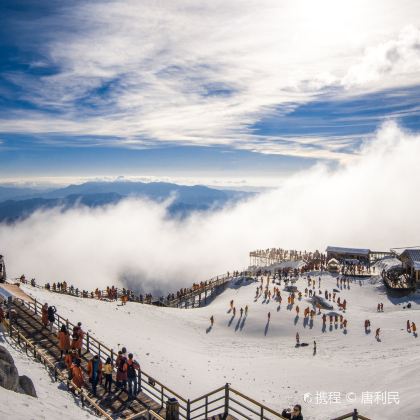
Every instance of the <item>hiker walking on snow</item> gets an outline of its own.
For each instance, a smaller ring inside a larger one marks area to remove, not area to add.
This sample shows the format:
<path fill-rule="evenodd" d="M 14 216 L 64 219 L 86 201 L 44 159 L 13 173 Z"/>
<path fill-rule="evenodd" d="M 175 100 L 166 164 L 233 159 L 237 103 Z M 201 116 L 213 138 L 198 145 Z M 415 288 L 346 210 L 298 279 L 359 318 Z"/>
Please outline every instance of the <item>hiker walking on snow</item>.
<path fill-rule="evenodd" d="M 245 308 L 245 316 L 247 316 L 248 310 L 248 305 L 246 305 Z"/>
<path fill-rule="evenodd" d="M 411 321 L 407 320 L 407 328 L 406 326 L 407 332 L 411 333 L 411 329 L 410 322 Z"/>
<path fill-rule="evenodd" d="M 416 335 L 416 324 L 413 322 L 412 321 L 411 328 L 411 329 L 414 335 Z"/>
<path fill-rule="evenodd" d="M 213 314 L 210 318 L 211 325 L 213 328 L 214 322 L 214 318 Z"/>
<path fill-rule="evenodd" d="M 375 337 L 379 342 L 380 336 L 380 328 L 377 328 L 376 331 Z"/>
<path fill-rule="evenodd" d="M 300 337 L 298 331 L 296 334 L 296 345 L 299 346 L 300 344 Z"/>

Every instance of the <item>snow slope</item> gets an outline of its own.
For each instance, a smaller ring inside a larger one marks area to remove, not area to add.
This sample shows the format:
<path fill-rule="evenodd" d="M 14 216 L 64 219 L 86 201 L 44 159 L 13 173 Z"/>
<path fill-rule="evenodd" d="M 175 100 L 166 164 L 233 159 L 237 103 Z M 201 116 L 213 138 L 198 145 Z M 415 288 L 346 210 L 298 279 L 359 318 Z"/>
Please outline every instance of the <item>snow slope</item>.
<path fill-rule="evenodd" d="M 129 302 L 124 308 L 115 303 L 64 296 L 25 286 L 27 292 L 41 301 L 56 305 L 59 313 L 73 322 L 81 321 L 85 329 L 117 350 L 118 345 L 124 345 L 136 355 L 144 370 L 185 397 L 195 398 L 227 382 L 240 391 L 278 410 L 296 403 L 302 403 L 305 420 L 314 419 L 321 420 L 344 414 L 357 407 L 360 413 L 377 420 L 401 418 L 414 420 L 420 418 L 419 382 L 420 340 L 405 331 L 407 318 L 420 325 L 419 296 L 411 297 L 412 309 L 402 309 L 409 300 L 388 298 L 380 279 L 365 279 L 350 284 L 350 289 L 342 289 L 339 294 L 348 304 L 345 317 L 349 321 L 347 335 L 340 327 L 322 332 L 322 322 L 318 314 L 312 327 L 303 323 L 302 311 L 310 303 L 304 298 L 296 302 L 300 307 L 300 317 L 295 325 L 295 310 L 287 310 L 287 292 L 282 290 L 283 303 L 279 306 L 276 301 L 265 302 L 260 298 L 254 301 L 257 282 L 239 287 L 232 284 L 206 308 L 191 309 L 161 308 Z M 399 393 L 400 404 L 385 404 L 381 402 L 361 403 L 362 392 L 379 392 L 390 391 Z M 340 401 L 323 403 L 315 398 L 317 392 L 341 392 Z M 336 279 L 329 275 L 322 275 L 321 291 L 336 289 Z M 308 347 L 295 348 L 295 335 L 297 331 Z M 239 321 L 239 307 L 249 306 L 248 317 Z M 363 326 L 365 319 L 371 319 L 372 333 L 366 335 Z M 238 310 L 235 318 L 228 311 L 231 298 Z M 296 284 L 302 292 L 308 283 L 301 277 Z M 381 327 L 381 343 L 374 339 L 374 330 Z M 356 402 L 346 402 L 347 393 L 355 393 Z M 377 302 L 383 302 L 385 312 L 376 313 Z M 215 316 L 215 326 L 208 332 L 210 315 Z M 302 397 L 308 393 L 312 395 L 312 401 L 304 402 Z M 317 340 L 317 354 L 313 354 L 312 340 Z M 271 321 L 267 326 L 267 313 L 271 311 Z"/>
<path fill-rule="evenodd" d="M 35 386 L 38 398 L 33 398 L 29 396 L 13 392 L 0 387 L 0 419 L 9 420 L 51 420 L 60 418 L 61 420 L 80 419 L 97 419 L 97 417 L 91 414 L 86 410 L 78 406 L 78 400 L 73 398 L 71 394 L 66 391 L 59 382 L 55 383 L 50 377 L 47 370 L 43 366 L 27 356 L 12 342 L 0 331 L 0 344 L 7 348 L 11 354 L 20 375 L 26 375 L 31 378 Z"/>

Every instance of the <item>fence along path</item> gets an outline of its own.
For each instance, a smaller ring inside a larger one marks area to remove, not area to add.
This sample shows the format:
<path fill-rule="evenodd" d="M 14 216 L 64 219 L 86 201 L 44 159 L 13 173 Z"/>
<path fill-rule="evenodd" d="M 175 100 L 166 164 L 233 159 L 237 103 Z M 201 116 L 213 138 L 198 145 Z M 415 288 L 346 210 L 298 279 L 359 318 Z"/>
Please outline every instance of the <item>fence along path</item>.
<path fill-rule="evenodd" d="M 55 375 L 65 375 L 66 369 L 59 367 L 60 353 L 58 345 L 57 330 L 52 334 L 44 327 L 38 314 L 40 313 L 41 307 L 38 302 L 34 303 L 30 303 L 15 299 L 12 304 L 12 307 L 15 312 L 11 318 L 9 326 L 9 334 L 13 335 L 14 330 L 19 333 L 30 343 L 42 350 L 44 357 L 50 364 L 54 366 Z M 106 396 L 103 386 L 98 385 L 97 396 L 89 395 L 90 400 L 102 409 L 101 414 L 107 413 L 110 418 L 120 417 L 124 418 L 128 418 L 139 413 L 147 413 L 149 409 L 159 413 L 165 414 L 162 405 L 157 402 L 141 391 L 135 399 L 130 401 L 127 394 L 123 389 Z M 94 354 L 98 354 L 104 362 L 107 357 L 113 356 L 113 351 L 87 334 L 86 335 L 82 355 L 82 361 L 81 366 L 84 373 L 87 374 L 87 364 Z M 59 316 L 56 317 L 55 326 L 58 330 L 59 325 L 67 323 L 70 328 L 74 325 Z"/>
<path fill-rule="evenodd" d="M 226 418 L 243 418 L 248 419 L 257 418 L 269 420 L 283 418 L 280 414 L 261 404 L 232 388 L 228 384 L 193 400 L 186 399 L 144 371 L 140 371 L 139 378 L 140 392 L 135 400 L 128 402 L 128 395 L 123 390 L 113 393 L 108 399 L 104 395 L 104 389 L 98 384 L 98 397 L 77 389 L 84 397 L 84 401 L 91 404 L 101 415 L 110 418 L 121 418 L 132 419 L 156 415 L 165 418 L 165 403 L 170 398 L 176 398 L 179 404 L 179 418 L 188 420 L 209 418 L 220 415 Z M 57 331 L 62 324 L 66 324 L 70 329 L 74 326 L 71 322 L 57 314 L 54 325 L 55 329 L 52 335 L 43 325 L 41 319 L 41 302 L 26 302 L 17 298 L 11 302 L 12 315 L 9 324 L 9 335 L 20 337 L 26 343 L 42 353 L 44 358 L 53 370 L 56 378 L 65 378 L 65 370 L 58 367 L 60 355 L 58 344 Z M 86 374 L 87 368 L 87 362 L 97 353 L 103 362 L 109 357 L 115 362 L 116 352 L 97 340 L 91 335 L 86 333 L 83 344 L 82 361 L 82 369 Z"/>
<path fill-rule="evenodd" d="M 80 390 L 73 384 L 73 388 L 80 393 L 82 401 L 87 401 L 101 415 L 107 418 L 125 418 L 130 420 L 147 418 L 161 420 L 166 417 L 165 402 L 171 398 L 175 398 L 179 404 L 179 418 L 189 420 L 214 418 L 235 419 L 255 419 L 268 420 L 285 419 L 280 413 L 256 401 L 233 388 L 228 384 L 192 400 L 183 397 L 144 371 L 140 371 L 138 380 L 140 393 L 134 401 L 129 402 L 125 391 L 119 391 L 108 399 L 103 398 L 103 388 L 98 384 L 98 398 L 86 395 L 86 391 Z M 9 332 L 11 336 L 14 331 L 36 349 L 40 347 L 47 354 L 46 358 L 50 366 L 54 366 L 55 376 L 63 377 L 63 371 L 59 372 L 56 365 L 60 356 L 56 334 L 49 334 L 42 324 L 40 315 L 42 306 L 41 302 L 26 302 L 18 298 L 11 302 L 16 312 L 16 325 L 10 324 Z M 103 362 L 109 357 L 114 363 L 117 353 L 86 332 L 83 343 L 82 368 L 86 374 L 87 361 L 97 353 Z M 66 324 L 68 329 L 74 328 L 73 324 L 56 313 L 55 325 L 57 332 L 62 323 Z M 336 420 L 347 418 L 369 420 L 355 411 L 335 419 Z M 215 278 L 213 287 L 227 284 L 232 279 L 226 276 L 225 278 Z M 187 299 L 198 294 L 193 292 Z"/>
<path fill-rule="evenodd" d="M 145 299 L 141 299 L 140 296 L 135 295 L 133 291 L 126 289 L 114 288 L 116 300 L 126 296 L 128 301 L 147 304 L 163 305 L 168 307 L 187 308 L 193 308 L 207 303 L 207 299 L 222 291 L 234 277 L 228 274 L 224 274 L 215 277 L 203 283 L 203 285 L 199 284 L 188 292 L 180 296 L 173 299 L 168 298 L 151 300 Z M 84 293 L 80 290 L 69 285 L 64 289 L 55 288 L 38 285 L 32 281 L 22 280 L 22 278 L 16 278 L 15 280 L 27 285 L 48 291 L 54 293 L 60 293 L 83 298 L 99 298 L 94 291 Z M 109 299 L 107 290 L 100 290 L 101 299 Z M 241 272 L 245 276 L 248 272 Z"/>

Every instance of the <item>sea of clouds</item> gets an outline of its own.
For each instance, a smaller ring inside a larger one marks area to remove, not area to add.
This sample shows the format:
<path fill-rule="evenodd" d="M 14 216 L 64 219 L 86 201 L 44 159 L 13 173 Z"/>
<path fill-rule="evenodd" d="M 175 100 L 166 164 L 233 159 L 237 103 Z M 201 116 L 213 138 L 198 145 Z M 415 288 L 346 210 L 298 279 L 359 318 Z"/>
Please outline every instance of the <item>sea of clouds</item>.
<path fill-rule="evenodd" d="M 249 262 L 248 254 L 251 250 L 272 247 L 314 250 L 324 250 L 327 245 L 366 247 L 377 250 L 386 250 L 392 247 L 418 245 L 420 241 L 419 159 L 420 155 L 420 135 L 406 132 L 393 122 L 386 122 L 372 137 L 366 140 L 358 156 L 334 169 L 319 165 L 289 178 L 281 187 L 220 211 L 193 214 L 185 220 L 171 219 L 165 210 L 169 203 L 160 204 L 139 199 L 127 199 L 117 204 L 94 209 L 79 207 L 62 212 L 59 208 L 34 213 L 28 218 L 13 225 L 0 225 L 1 253 L 5 256 L 9 278 L 16 277 L 23 273 L 28 277 L 34 277 L 41 283 L 65 280 L 82 288 L 91 289 L 113 284 L 125 285 L 154 292 L 172 291 L 229 270 L 245 268 Z"/>

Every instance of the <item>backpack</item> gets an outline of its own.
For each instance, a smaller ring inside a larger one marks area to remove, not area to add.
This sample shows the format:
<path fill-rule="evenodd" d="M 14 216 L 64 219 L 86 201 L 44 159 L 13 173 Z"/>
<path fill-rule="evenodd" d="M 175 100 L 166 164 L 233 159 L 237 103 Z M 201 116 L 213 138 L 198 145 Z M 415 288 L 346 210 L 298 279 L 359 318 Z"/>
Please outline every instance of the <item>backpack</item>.
<path fill-rule="evenodd" d="M 128 364 L 127 371 L 127 376 L 130 378 L 135 378 L 137 376 L 135 366 L 136 362 L 133 361 L 131 364 Z"/>
<path fill-rule="evenodd" d="M 122 356 L 119 362 L 118 370 L 121 372 L 124 372 L 124 366 L 126 363 L 126 358 L 123 356 Z"/>

